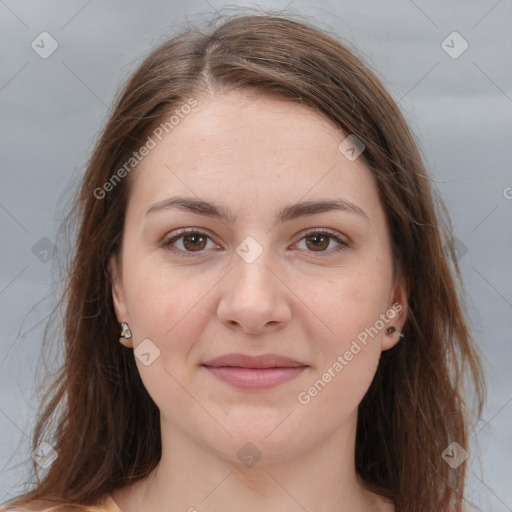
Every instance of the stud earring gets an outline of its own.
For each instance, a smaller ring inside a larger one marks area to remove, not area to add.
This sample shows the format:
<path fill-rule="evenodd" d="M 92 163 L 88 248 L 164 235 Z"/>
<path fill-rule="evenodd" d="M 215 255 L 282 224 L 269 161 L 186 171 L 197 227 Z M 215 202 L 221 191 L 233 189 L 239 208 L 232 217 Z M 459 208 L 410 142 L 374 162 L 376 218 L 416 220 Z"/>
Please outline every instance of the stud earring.
<path fill-rule="evenodd" d="M 385 332 L 388 335 L 392 335 L 395 331 L 396 333 L 396 328 L 394 326 L 390 326 Z M 401 333 L 398 333 L 400 338 L 403 338 L 404 336 L 404 334 L 400 332 Z"/>
<path fill-rule="evenodd" d="M 120 341 L 122 344 L 122 339 L 131 339 L 132 337 L 132 333 L 127 323 L 126 322 L 122 322 L 121 325 Z"/>

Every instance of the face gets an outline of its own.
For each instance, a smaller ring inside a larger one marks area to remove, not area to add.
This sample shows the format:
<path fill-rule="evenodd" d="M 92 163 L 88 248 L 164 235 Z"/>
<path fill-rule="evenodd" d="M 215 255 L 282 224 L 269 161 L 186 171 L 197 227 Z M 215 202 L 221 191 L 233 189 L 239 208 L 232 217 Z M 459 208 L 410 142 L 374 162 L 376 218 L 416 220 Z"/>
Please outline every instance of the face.
<path fill-rule="evenodd" d="M 239 449 L 251 441 L 268 460 L 290 457 L 355 424 L 357 409 L 374 376 L 381 352 L 396 344 L 406 316 L 404 292 L 394 275 L 390 236 L 375 181 L 361 158 L 351 161 L 337 148 L 347 135 L 319 114 L 294 103 L 237 92 L 202 99 L 145 158 L 133 172 L 121 253 L 111 264 L 114 303 L 118 322 L 128 322 L 134 337 L 124 343 L 135 350 L 136 362 L 145 387 L 160 410 L 163 430 L 179 430 L 200 446 L 236 462 Z M 217 357 L 235 353 L 251 356 L 274 355 L 266 360 L 245 360 L 247 368 L 235 360 L 204 366 Z M 391 335 L 384 332 L 392 325 L 397 331 Z"/>

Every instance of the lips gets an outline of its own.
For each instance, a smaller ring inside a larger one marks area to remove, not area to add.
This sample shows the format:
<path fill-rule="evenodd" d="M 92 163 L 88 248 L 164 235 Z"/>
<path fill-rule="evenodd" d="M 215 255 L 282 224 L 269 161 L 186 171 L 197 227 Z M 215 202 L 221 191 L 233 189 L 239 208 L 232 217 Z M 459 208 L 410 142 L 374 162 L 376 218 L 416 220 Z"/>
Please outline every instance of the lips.
<path fill-rule="evenodd" d="M 243 354 L 227 354 L 208 361 L 202 365 L 217 378 L 226 383 L 239 388 L 250 389 L 267 389 L 278 385 L 288 381 L 296 377 L 309 366 L 301 362 L 276 354 L 269 354 L 258 356 L 250 356 Z"/>
<path fill-rule="evenodd" d="M 308 366 L 304 363 L 276 354 L 268 354 L 257 356 L 252 356 L 241 354 L 231 353 L 216 358 L 203 363 L 204 366 L 215 367 L 233 367 L 258 369 L 271 368 L 294 368 Z"/>

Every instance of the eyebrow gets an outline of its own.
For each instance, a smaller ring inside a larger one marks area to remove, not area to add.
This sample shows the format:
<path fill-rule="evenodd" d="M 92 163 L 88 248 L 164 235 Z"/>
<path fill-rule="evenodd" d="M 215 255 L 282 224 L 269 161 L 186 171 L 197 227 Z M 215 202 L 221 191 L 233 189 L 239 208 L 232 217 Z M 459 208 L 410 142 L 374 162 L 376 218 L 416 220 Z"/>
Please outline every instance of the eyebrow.
<path fill-rule="evenodd" d="M 346 199 L 338 198 L 334 199 L 308 201 L 292 204 L 284 207 L 279 210 L 276 216 L 276 222 L 285 222 L 309 215 L 313 215 L 333 211 L 341 211 L 357 215 L 370 222 L 370 220 L 366 213 L 359 207 Z M 201 215 L 215 217 L 231 223 L 235 222 L 237 216 L 232 213 L 229 209 L 215 203 L 192 197 L 183 197 L 179 196 L 166 199 L 154 204 L 146 211 L 146 215 L 173 208 Z"/>

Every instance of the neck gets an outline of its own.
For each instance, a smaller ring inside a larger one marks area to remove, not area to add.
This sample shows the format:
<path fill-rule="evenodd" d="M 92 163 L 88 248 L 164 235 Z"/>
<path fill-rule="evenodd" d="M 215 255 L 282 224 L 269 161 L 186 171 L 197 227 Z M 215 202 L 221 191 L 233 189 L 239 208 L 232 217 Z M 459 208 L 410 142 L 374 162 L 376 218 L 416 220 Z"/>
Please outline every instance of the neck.
<path fill-rule="evenodd" d="M 134 510 L 151 510 L 155 512 L 182 511 L 195 512 L 206 509 L 211 512 L 259 511 L 278 512 L 295 512 L 299 510 L 314 510 L 318 512 L 365 512 L 385 510 L 378 506 L 379 501 L 375 495 L 363 489 L 358 480 L 354 461 L 356 414 L 346 424 L 320 443 L 291 457 L 283 456 L 269 458 L 264 456 L 250 468 L 251 448 L 246 448 L 249 455 L 248 467 L 237 459 L 233 460 L 216 452 L 209 447 L 200 446 L 173 425 L 162 420 L 162 457 L 157 467 L 140 485 L 128 503 L 139 503 Z M 126 508 L 120 503 L 123 512 Z M 128 505 L 125 510 L 132 510 Z"/>

